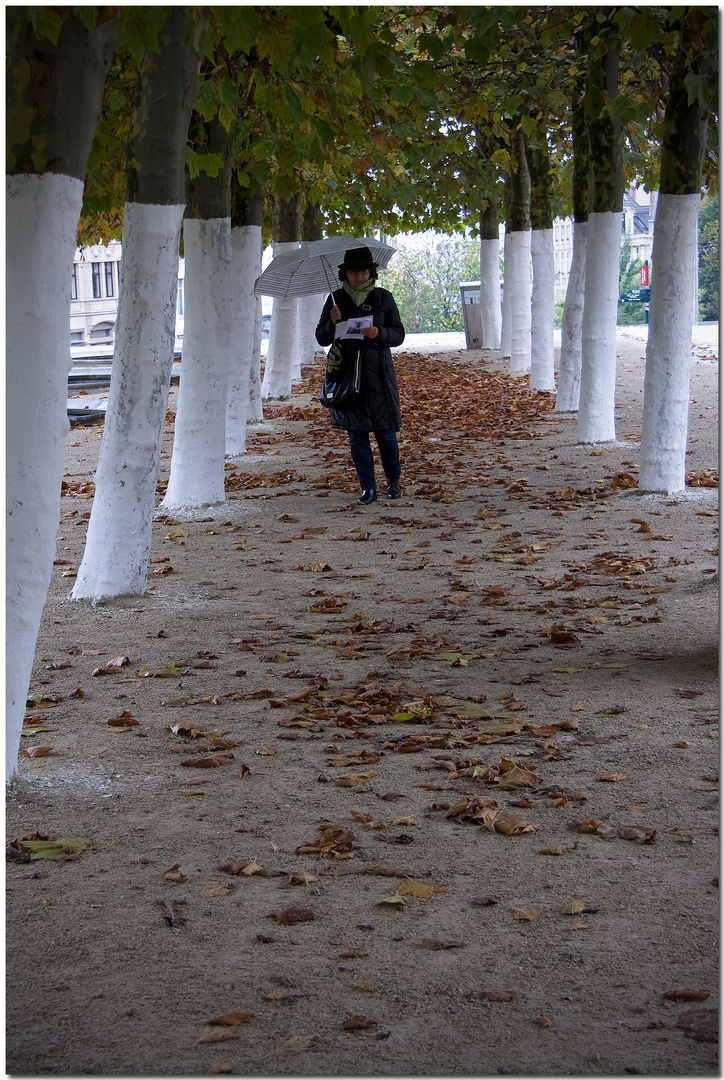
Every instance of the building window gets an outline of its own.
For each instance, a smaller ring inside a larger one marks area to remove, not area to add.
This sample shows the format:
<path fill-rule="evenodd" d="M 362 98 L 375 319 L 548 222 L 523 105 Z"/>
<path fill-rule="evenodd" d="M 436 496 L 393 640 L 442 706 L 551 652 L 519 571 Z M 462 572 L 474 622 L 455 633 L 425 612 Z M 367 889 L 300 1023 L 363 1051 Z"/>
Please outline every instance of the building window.
<path fill-rule="evenodd" d="M 116 268 L 118 287 L 119 296 L 120 296 L 121 282 L 121 260 L 119 259 L 116 263 Z"/>
<path fill-rule="evenodd" d="M 98 262 L 92 262 L 92 286 L 93 298 L 102 298 L 101 287 L 101 264 Z"/>
<path fill-rule="evenodd" d="M 107 297 L 114 297 L 113 262 L 104 262 L 105 274 L 105 292 Z"/>
<path fill-rule="evenodd" d="M 77 269 L 77 265 L 78 264 L 74 263 L 72 269 L 71 292 L 70 296 L 71 300 L 78 300 L 78 286 Z"/>
<path fill-rule="evenodd" d="M 178 281 L 177 302 L 177 315 L 182 316 L 184 313 L 184 279 L 180 278 Z"/>
<path fill-rule="evenodd" d="M 92 343 L 103 343 L 110 342 L 113 337 L 113 324 L 109 322 L 96 324 L 90 332 L 90 339 Z"/>
<path fill-rule="evenodd" d="M 72 331 L 70 336 L 71 340 L 71 344 L 83 344 L 84 338 L 84 331 Z"/>

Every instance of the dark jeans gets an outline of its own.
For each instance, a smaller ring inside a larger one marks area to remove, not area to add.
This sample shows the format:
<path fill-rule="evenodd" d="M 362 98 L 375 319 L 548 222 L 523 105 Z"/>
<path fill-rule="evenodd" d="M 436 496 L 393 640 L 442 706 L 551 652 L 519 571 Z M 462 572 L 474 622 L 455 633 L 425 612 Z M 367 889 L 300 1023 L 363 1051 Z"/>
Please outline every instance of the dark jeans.
<path fill-rule="evenodd" d="M 362 491 L 376 489 L 374 460 L 368 432 L 359 430 L 348 430 L 352 457 Z M 377 442 L 384 471 L 388 482 L 398 482 L 400 475 L 400 465 L 399 450 L 395 431 L 375 431 L 374 434 Z"/>

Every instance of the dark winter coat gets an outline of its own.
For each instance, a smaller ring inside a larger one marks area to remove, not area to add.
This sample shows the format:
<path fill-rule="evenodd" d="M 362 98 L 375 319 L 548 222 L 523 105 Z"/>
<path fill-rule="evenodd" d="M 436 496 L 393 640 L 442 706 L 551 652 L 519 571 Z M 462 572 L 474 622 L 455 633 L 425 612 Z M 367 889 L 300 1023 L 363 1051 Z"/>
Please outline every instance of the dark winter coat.
<path fill-rule="evenodd" d="M 364 304 L 358 308 L 350 296 L 341 288 L 333 293 L 334 303 L 340 308 L 342 320 L 372 314 L 373 324 L 380 332 L 375 339 L 351 339 L 339 343 L 345 360 L 353 361 L 361 348 L 362 384 L 359 400 L 349 407 L 329 410 L 332 427 L 350 430 L 377 431 L 397 431 L 402 427 L 398 388 L 390 347 L 403 344 L 405 333 L 392 293 L 376 286 L 368 295 Z M 327 297 L 316 331 L 316 340 L 322 347 L 334 343 L 334 326 L 330 317 L 332 298 Z"/>

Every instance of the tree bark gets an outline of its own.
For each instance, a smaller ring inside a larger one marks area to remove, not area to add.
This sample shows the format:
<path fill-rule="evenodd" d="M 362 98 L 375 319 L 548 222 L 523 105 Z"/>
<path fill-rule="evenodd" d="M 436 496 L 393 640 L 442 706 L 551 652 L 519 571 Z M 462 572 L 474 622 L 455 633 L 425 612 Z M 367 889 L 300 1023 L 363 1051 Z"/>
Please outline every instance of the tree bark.
<path fill-rule="evenodd" d="M 237 182 L 232 189 L 231 243 L 232 247 L 232 293 L 233 297 L 229 378 L 226 415 L 226 457 L 234 457 L 246 453 L 246 430 L 249 414 L 252 360 L 255 345 L 256 315 L 262 301 L 254 295 L 254 282 L 261 273 L 262 251 L 262 224 L 264 193 L 262 189 L 253 193 L 241 189 Z M 257 370 L 260 361 L 257 355 Z"/>
<path fill-rule="evenodd" d="M 283 399 L 290 397 L 297 347 L 297 299 L 281 299 L 274 297 L 269 342 L 264 377 L 262 384 L 262 399 L 274 398 Z M 301 232 L 301 196 L 297 195 L 288 200 L 273 198 L 273 256 L 298 248 Z"/>
<path fill-rule="evenodd" d="M 510 184 L 506 183 L 507 204 L 506 211 L 506 230 L 509 234 L 510 252 L 510 274 L 504 285 L 505 290 L 510 289 L 510 320 L 511 346 L 509 372 L 515 376 L 523 375 L 530 371 L 531 359 L 531 239 L 530 206 L 531 183 L 526 154 L 525 141 L 522 130 L 518 127 L 511 142 L 511 153 L 513 168 Z"/>
<path fill-rule="evenodd" d="M 610 23 L 598 31 L 601 40 L 589 53 L 586 89 L 585 111 L 590 145 L 592 179 L 592 212 L 589 217 L 586 259 L 586 283 L 582 329 L 582 355 L 581 386 L 578 420 L 578 441 L 583 444 L 615 440 L 616 331 L 617 319 L 621 221 L 623 202 L 622 128 L 620 122 L 602 110 L 618 96 L 618 75 L 620 44 L 617 29 Z"/>
<path fill-rule="evenodd" d="M 301 377 L 301 370 L 303 366 L 313 365 L 319 347 L 316 341 L 315 331 L 326 296 L 325 293 L 299 298 L 297 308 L 298 341 L 297 354 L 297 377 Z M 319 204 L 306 202 L 302 216 L 301 237 L 302 242 L 313 242 L 323 238 L 322 218 Z"/>
<path fill-rule="evenodd" d="M 539 133 L 539 146 L 527 152 L 531 180 L 531 249 L 533 280 L 532 285 L 531 366 L 530 390 L 555 391 L 554 317 L 555 307 L 555 277 L 553 239 L 553 218 L 552 207 L 553 179 L 546 141 L 546 131 L 541 129 Z"/>
<path fill-rule="evenodd" d="M 159 36 L 160 53 L 147 50 L 141 64 L 128 144 L 127 191 L 123 231 L 123 286 L 120 296 L 111 385 L 95 483 L 95 493 L 84 553 L 71 597 L 97 599 L 145 592 L 163 431 L 174 351 L 179 242 L 185 199 L 185 150 L 189 121 L 196 92 L 201 51 L 208 18 L 195 25 L 193 41 L 188 45 L 185 8 L 173 8 Z"/>
<path fill-rule="evenodd" d="M 9 629 L 6 642 L 6 780 L 14 777 L 37 636 L 51 575 L 56 542 L 67 420 L 68 336 L 71 275 L 87 160 L 100 114 L 104 84 L 115 46 L 116 18 L 99 23 L 91 30 L 67 8 L 57 44 L 35 37 L 25 8 L 8 9 L 7 174 L 6 255 L 12 270 L 6 281 L 6 622 Z"/>
<path fill-rule="evenodd" d="M 573 216 L 573 252 L 563 312 L 558 388 L 555 410 L 561 412 L 577 411 L 579 406 L 582 358 L 582 326 L 585 292 L 586 251 L 591 192 L 589 144 L 584 112 L 584 92 L 575 92 L 572 104 L 573 177 L 572 186 Z M 583 57 L 587 52 L 590 35 L 587 27 L 578 37 L 578 56 Z"/>
<path fill-rule="evenodd" d="M 193 142 L 203 153 L 220 153 L 224 164 L 215 178 L 203 173 L 187 183 L 187 204 L 184 232 L 186 299 L 181 373 L 172 458 L 168 487 L 161 505 L 164 511 L 191 515 L 200 508 L 224 502 L 225 424 L 228 390 L 231 335 L 231 175 L 232 139 L 217 119 L 205 123 L 197 113 L 192 119 Z"/>
<path fill-rule="evenodd" d="M 480 311 L 482 327 L 482 348 L 496 350 L 501 348 L 502 311 L 501 304 L 499 220 L 497 200 L 491 196 L 486 207 L 480 213 Z"/>
<path fill-rule="evenodd" d="M 639 485 L 641 490 L 672 493 L 684 490 L 688 420 L 692 312 L 696 283 L 697 229 L 703 157 L 706 148 L 708 98 L 715 75 L 716 34 L 703 35 L 698 20 L 704 16 L 693 10 L 683 18 L 681 41 L 675 64 L 664 120 L 660 181 L 652 262 L 650 318 L 646 360 Z M 685 79 L 691 74 L 703 79 L 704 102 L 697 97 L 690 103 Z"/>

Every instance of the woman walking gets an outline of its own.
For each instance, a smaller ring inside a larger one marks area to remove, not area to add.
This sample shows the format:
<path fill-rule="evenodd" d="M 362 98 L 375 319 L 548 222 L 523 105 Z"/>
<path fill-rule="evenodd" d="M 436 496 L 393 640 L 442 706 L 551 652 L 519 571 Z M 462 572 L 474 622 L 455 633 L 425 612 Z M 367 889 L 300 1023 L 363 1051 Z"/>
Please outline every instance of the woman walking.
<path fill-rule="evenodd" d="M 326 300 L 316 331 L 316 339 L 321 346 L 333 345 L 338 322 L 370 315 L 373 323 L 362 330 L 362 339 L 342 339 L 338 341 L 344 363 L 353 363 L 359 350 L 362 370 L 360 393 L 353 402 L 330 410 L 331 426 L 348 431 L 352 458 L 362 491 L 358 502 L 368 505 L 377 500 L 374 460 L 369 435 L 374 432 L 387 482 L 387 499 L 400 499 L 400 460 L 396 432 L 402 427 L 398 387 L 390 349 L 404 342 L 405 333 L 392 293 L 376 286 L 377 268 L 368 247 L 348 249 L 338 271 L 342 287 Z"/>

